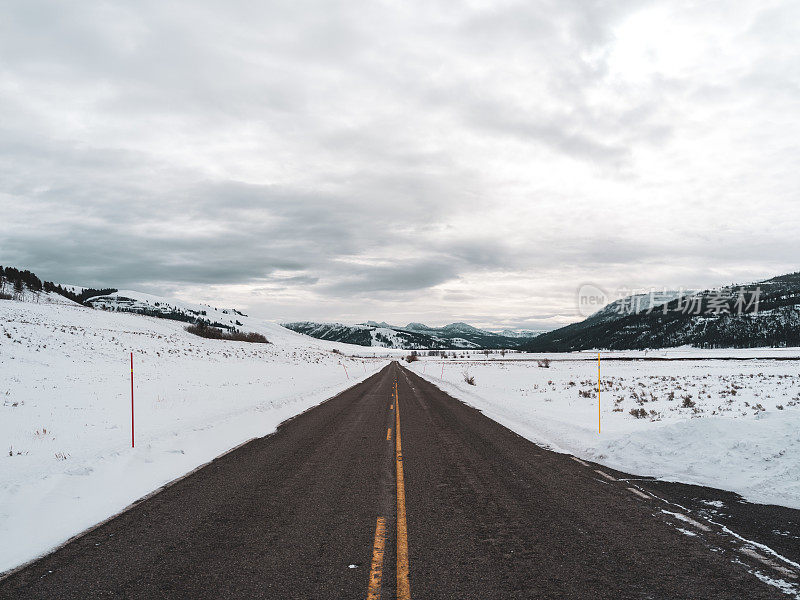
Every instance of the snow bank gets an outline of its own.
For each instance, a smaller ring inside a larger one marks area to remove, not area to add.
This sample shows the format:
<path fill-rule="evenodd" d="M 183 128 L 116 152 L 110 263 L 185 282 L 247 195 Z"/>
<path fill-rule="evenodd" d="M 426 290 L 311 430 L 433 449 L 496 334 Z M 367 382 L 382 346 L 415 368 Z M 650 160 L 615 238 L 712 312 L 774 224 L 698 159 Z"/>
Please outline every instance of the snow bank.
<path fill-rule="evenodd" d="M 483 411 L 488 416 L 536 443 L 631 473 L 715 487 L 739 493 L 750 501 L 800 508 L 800 360 L 684 360 L 662 361 L 614 360 L 615 353 L 604 353 L 602 367 L 601 434 L 598 430 L 596 354 L 594 360 L 565 360 L 566 355 L 551 355 L 550 368 L 539 367 L 537 361 L 445 361 L 443 379 L 441 360 L 424 359 L 411 364 L 412 369 L 450 394 Z M 464 373 L 475 377 L 475 387 L 464 382 Z"/>
<path fill-rule="evenodd" d="M 280 422 L 327 399 L 382 368 L 388 361 L 371 358 L 359 359 L 330 351 L 347 346 L 310 339 L 276 325 L 237 315 L 246 331 L 262 332 L 273 344 L 255 344 L 203 339 L 184 332 L 185 323 L 76 306 L 0 301 L 0 534 L 0 572 L 31 559 L 120 510 L 132 502 L 246 440 L 273 432 Z M 135 360 L 136 448 L 130 449 L 130 351 Z"/>

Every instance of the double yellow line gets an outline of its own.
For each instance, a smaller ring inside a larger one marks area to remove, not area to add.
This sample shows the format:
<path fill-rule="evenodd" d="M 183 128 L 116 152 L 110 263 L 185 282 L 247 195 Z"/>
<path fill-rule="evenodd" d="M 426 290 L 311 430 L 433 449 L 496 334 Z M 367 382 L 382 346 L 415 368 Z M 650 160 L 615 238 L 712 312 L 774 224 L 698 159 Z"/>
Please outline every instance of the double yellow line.
<path fill-rule="evenodd" d="M 397 590 L 396 599 L 401 600 L 410 600 L 409 563 L 403 467 L 398 388 L 396 377 L 393 386 L 393 392 L 394 402 L 391 407 L 395 409 L 395 448 L 396 470 L 397 508 L 397 555 L 396 566 Z M 384 517 L 378 517 L 375 534 L 367 600 L 379 600 L 381 588 L 382 567 L 385 543 L 385 521 Z M 387 440 L 391 439 L 391 427 L 387 431 Z"/>
<path fill-rule="evenodd" d="M 399 400 L 397 384 L 395 380 L 395 413 L 396 417 L 395 432 L 396 447 L 395 451 L 396 457 L 397 518 L 397 559 L 396 563 L 397 595 L 397 600 L 410 600 L 409 565 L 404 482 L 403 463 L 401 441 Z"/>
<path fill-rule="evenodd" d="M 385 527 L 386 523 L 384 517 L 378 517 L 375 534 L 371 567 L 368 591 L 367 600 L 379 600 L 380 596 L 382 569 L 385 541 Z"/>

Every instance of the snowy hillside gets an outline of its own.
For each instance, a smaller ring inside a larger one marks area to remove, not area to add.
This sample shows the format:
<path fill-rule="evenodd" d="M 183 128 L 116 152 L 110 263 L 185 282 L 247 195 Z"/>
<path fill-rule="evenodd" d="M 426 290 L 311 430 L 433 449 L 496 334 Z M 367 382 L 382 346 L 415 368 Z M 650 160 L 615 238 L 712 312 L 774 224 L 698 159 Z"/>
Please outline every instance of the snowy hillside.
<path fill-rule="evenodd" d="M 800 346 L 800 273 L 793 273 L 759 282 L 706 290 L 677 298 L 660 305 L 657 310 L 642 309 L 638 312 L 619 311 L 613 303 L 585 320 L 538 336 L 524 345 L 524 349 L 535 352 L 568 351 L 601 348 L 618 350 L 675 347 L 686 345 L 705 348 L 734 348 Z"/>
<path fill-rule="evenodd" d="M 355 358 L 342 353 L 353 347 L 313 339 L 239 313 L 178 302 L 122 290 L 117 295 L 151 307 L 165 305 L 186 311 L 205 310 L 221 322 L 240 321 L 242 330 L 263 333 L 271 343 L 259 344 L 205 339 L 187 333 L 182 322 L 71 305 L 0 300 L 0 439 L 3 443 L 0 476 L 0 572 L 32 558 L 121 509 L 138 498 L 246 440 L 271 433 L 280 422 L 332 396 L 385 366 L 387 359 Z M 131 450 L 130 353 L 134 353 L 136 448 Z"/>
<path fill-rule="evenodd" d="M 615 320 L 624 316 L 644 311 L 655 309 L 684 296 L 696 293 L 696 291 L 683 290 L 679 291 L 675 290 L 664 290 L 630 295 L 612 302 L 590 316 L 587 320 L 598 322 L 602 322 Z"/>
<path fill-rule="evenodd" d="M 242 328 L 247 319 L 247 315 L 235 309 L 221 309 L 203 304 L 196 304 L 170 299 L 130 290 L 120 290 L 113 293 L 92 297 L 85 300 L 84 304 L 96 309 L 119 312 L 129 312 L 168 319 L 192 322 L 204 321 L 210 325 L 230 329 Z"/>
<path fill-rule="evenodd" d="M 15 299 L 22 302 L 41 304 L 54 304 L 70 306 L 79 306 L 81 305 L 59 294 L 52 292 L 36 291 L 32 291 L 28 289 L 24 289 L 23 291 L 15 295 Z"/>

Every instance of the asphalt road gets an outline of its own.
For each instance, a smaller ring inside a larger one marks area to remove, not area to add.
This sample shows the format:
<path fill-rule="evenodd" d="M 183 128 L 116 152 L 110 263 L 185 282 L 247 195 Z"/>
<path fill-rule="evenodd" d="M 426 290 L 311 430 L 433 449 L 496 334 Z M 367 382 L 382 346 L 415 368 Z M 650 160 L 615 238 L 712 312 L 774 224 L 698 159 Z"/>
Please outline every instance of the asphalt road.
<path fill-rule="evenodd" d="M 276 433 L 238 448 L 47 556 L 0 581 L 0 598 L 193 598 L 337 599 L 342 598 L 507 599 L 751 599 L 792 597 L 761 581 L 767 578 L 798 584 L 796 568 L 762 548 L 745 542 L 713 515 L 699 513 L 690 504 L 702 505 L 703 492 L 641 480 L 542 449 L 450 397 L 395 363 L 360 384 L 282 425 Z M 734 521 L 755 535 L 775 526 L 762 514 L 748 522 L 747 510 L 740 507 Z M 777 518 L 796 524 L 798 512 L 782 508 Z M 784 552 L 798 551 L 798 545 L 788 540 Z"/>

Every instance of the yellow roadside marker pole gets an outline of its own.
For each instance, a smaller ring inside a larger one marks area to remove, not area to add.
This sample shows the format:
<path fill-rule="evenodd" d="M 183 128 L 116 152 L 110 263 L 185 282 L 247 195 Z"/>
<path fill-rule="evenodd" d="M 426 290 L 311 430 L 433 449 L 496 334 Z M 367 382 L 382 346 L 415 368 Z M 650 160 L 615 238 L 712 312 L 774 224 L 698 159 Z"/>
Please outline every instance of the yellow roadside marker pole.
<path fill-rule="evenodd" d="M 598 351 L 598 363 L 597 361 L 598 367 L 598 433 L 601 433 L 601 416 L 600 395 L 600 388 L 601 384 L 600 373 L 600 354 Z"/>

